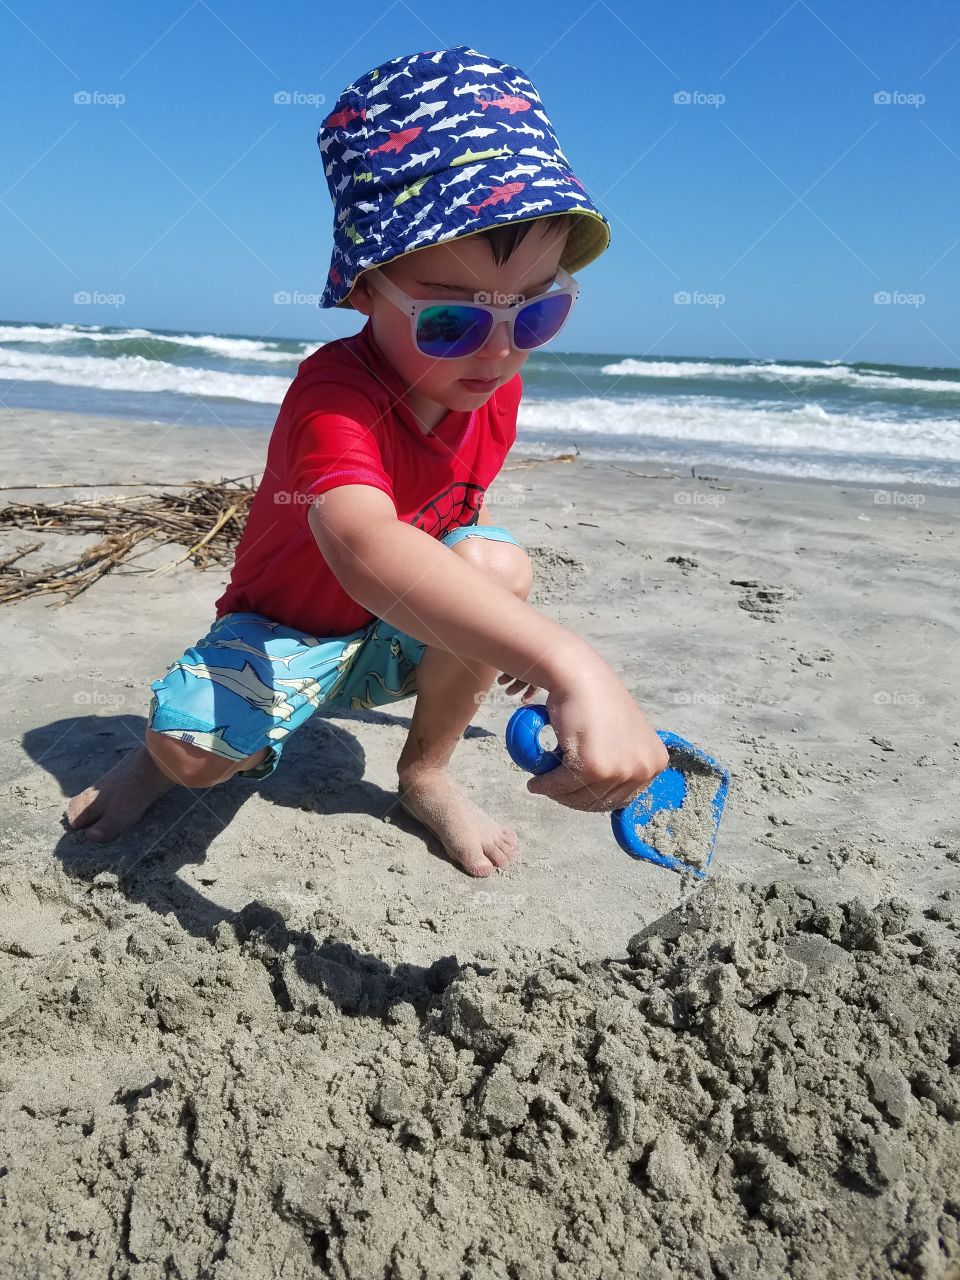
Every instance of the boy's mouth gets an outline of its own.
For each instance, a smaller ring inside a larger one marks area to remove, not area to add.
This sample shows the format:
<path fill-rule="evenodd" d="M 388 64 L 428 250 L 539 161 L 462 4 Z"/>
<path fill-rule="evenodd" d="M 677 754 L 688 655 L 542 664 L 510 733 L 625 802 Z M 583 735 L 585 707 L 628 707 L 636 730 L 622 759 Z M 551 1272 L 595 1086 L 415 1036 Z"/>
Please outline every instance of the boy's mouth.
<path fill-rule="evenodd" d="M 493 391 L 499 383 L 499 379 L 495 378 L 490 380 L 472 379 L 460 379 L 460 381 L 468 390 L 476 392 L 486 392 Z"/>

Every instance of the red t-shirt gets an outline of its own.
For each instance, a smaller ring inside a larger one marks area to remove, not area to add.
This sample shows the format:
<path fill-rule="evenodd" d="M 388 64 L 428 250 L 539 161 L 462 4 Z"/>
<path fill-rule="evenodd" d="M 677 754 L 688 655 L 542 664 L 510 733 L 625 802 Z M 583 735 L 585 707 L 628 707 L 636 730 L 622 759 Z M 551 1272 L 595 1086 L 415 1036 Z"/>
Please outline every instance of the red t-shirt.
<path fill-rule="evenodd" d="M 228 586 L 215 605 L 217 618 L 229 612 L 252 611 L 317 636 L 340 636 L 366 626 L 375 616 L 347 595 L 323 557 L 307 521 L 310 498 L 343 484 L 367 484 L 381 489 L 392 498 L 399 518 L 438 539 L 453 528 L 476 524 L 486 488 L 498 474 L 515 439 L 522 384 L 519 374 L 502 386 L 475 412 L 451 410 L 427 436 L 402 399 L 406 385 L 376 344 L 370 319 L 357 335 L 326 344 L 301 363 L 283 401 L 269 443 L 265 471 L 252 502 Z"/>

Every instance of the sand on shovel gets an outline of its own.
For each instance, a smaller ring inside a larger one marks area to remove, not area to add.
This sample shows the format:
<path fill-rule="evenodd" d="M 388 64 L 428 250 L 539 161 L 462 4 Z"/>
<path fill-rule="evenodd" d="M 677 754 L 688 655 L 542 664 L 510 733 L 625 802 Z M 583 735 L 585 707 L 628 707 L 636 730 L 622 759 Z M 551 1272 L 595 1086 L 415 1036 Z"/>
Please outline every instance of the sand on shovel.
<path fill-rule="evenodd" d="M 663 809 L 656 812 L 645 825 L 635 827 L 638 837 L 661 853 L 677 860 L 696 870 L 704 871 L 708 862 L 715 829 L 712 805 L 720 786 L 718 774 L 702 762 L 683 753 L 670 751 L 670 765 L 683 773 L 687 788 L 682 805 L 677 809 Z"/>

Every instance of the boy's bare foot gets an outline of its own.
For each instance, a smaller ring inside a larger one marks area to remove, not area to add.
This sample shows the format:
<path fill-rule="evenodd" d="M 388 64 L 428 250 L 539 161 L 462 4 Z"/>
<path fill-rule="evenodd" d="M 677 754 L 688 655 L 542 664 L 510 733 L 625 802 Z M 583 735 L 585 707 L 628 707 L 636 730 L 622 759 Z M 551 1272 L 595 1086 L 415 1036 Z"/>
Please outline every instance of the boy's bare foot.
<path fill-rule="evenodd" d="M 87 840 L 102 842 L 110 841 L 135 824 L 152 803 L 176 784 L 161 771 L 145 747 L 141 746 L 126 755 L 96 782 L 70 800 L 65 811 L 66 822 L 73 831 L 83 829 Z"/>
<path fill-rule="evenodd" d="M 483 877 L 510 866 L 516 857 L 518 849 L 516 833 L 493 819 L 464 796 L 443 769 L 425 769 L 413 774 L 407 774 L 399 779 L 398 790 L 401 806 L 439 838 L 452 860 L 473 876 Z"/>

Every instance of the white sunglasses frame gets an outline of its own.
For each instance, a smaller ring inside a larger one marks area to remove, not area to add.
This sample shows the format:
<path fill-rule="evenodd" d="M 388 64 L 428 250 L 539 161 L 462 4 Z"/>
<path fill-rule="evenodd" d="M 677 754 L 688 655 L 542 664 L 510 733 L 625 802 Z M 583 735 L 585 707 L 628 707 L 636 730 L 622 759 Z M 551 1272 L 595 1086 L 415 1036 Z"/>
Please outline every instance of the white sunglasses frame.
<path fill-rule="evenodd" d="M 429 355 L 436 359 L 465 359 L 482 349 L 500 323 L 506 321 L 508 325 L 508 338 L 514 351 L 530 352 L 542 349 L 556 338 L 569 319 L 580 293 L 580 285 L 564 268 L 558 267 L 557 278 L 562 286 L 559 290 L 551 288 L 510 308 L 499 308 L 488 304 L 453 297 L 424 299 L 414 299 L 376 268 L 364 272 L 369 284 L 410 316 L 411 340 L 415 349 L 422 355 Z M 430 307 L 467 305 L 486 312 L 493 317 L 493 325 L 484 340 L 475 350 L 461 356 L 436 356 L 422 351 L 417 342 L 417 325 L 420 314 Z M 560 328 L 547 342 L 529 348 L 517 346 L 514 339 L 516 318 L 524 307 L 541 300 L 564 295 L 571 296 L 571 304 Z"/>

